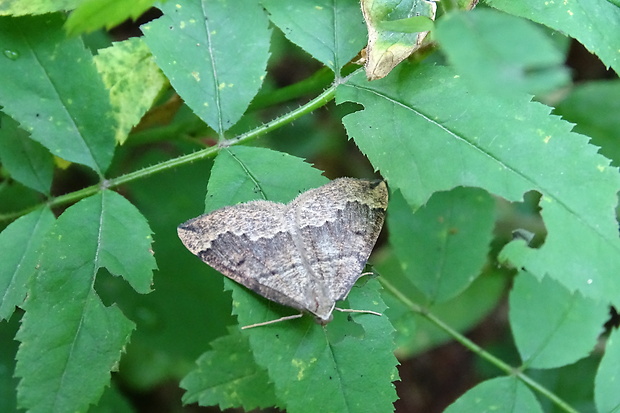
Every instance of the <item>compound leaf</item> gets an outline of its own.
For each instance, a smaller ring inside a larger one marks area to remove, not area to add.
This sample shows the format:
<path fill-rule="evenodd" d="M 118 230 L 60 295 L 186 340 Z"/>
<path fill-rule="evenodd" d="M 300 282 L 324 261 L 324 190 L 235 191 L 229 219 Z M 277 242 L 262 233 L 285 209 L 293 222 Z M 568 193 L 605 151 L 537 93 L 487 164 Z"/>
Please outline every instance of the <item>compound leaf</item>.
<path fill-rule="evenodd" d="M 85 411 L 88 405 L 97 402 L 109 380 L 109 372 L 115 368 L 134 325 L 115 305 L 105 307 L 93 287 L 98 270 L 104 266 L 113 275 L 121 275 L 139 292 L 148 292 L 155 263 L 150 251 L 151 235 L 145 220 L 127 200 L 112 191 L 103 191 L 97 195 L 84 199 L 66 210 L 58 219 L 46 238 L 42 249 L 38 274 L 34 277 L 24 306 L 25 312 L 17 338 L 21 342 L 17 356 L 16 376 L 21 378 L 18 390 L 18 403 L 33 412 L 50 412 Z"/>

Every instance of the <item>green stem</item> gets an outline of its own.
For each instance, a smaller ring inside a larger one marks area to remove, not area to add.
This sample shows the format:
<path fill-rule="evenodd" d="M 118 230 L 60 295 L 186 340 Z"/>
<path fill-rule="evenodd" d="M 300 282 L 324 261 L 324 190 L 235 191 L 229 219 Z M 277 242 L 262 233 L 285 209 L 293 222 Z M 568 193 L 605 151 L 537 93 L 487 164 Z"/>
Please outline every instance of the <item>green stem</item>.
<path fill-rule="evenodd" d="M 218 145 L 201 150 L 156 164 L 118 177 L 105 180 L 100 183 L 66 194 L 51 199 L 45 204 L 51 208 L 75 202 L 83 198 L 93 195 L 102 190 L 119 186 L 175 167 L 215 156 L 221 149 L 235 145 L 248 142 L 297 119 L 306 114 L 315 110 L 333 100 L 337 84 L 333 84 L 312 100 L 296 109 L 272 121 L 262 125 L 253 130 L 233 138 L 221 141 Z M 40 204 L 20 211 L 0 214 L 0 222 L 13 220 L 44 205 Z"/>
<path fill-rule="evenodd" d="M 438 327 L 446 332 L 458 342 L 482 358 L 486 360 L 504 372 L 509 375 L 515 376 L 534 390 L 543 395 L 565 411 L 571 413 L 578 413 L 578 412 L 552 392 L 517 368 L 515 368 L 485 350 L 459 332 L 425 309 L 413 302 L 384 277 L 378 277 L 379 280 L 383 286 L 407 307 L 412 311 L 425 318 Z"/>

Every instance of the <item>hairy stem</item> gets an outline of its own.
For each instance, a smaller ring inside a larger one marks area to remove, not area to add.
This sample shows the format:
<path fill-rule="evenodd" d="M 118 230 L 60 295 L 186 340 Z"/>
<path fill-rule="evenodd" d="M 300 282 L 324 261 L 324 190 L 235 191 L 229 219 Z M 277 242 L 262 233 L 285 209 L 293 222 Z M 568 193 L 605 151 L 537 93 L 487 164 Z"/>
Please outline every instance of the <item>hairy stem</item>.
<path fill-rule="evenodd" d="M 545 387 L 528 376 L 519 368 L 515 368 L 485 350 L 427 310 L 412 301 L 400 291 L 384 277 L 379 277 L 378 279 L 384 287 L 407 307 L 412 311 L 427 319 L 436 326 L 447 333 L 464 346 L 482 358 L 486 360 L 507 374 L 516 377 L 534 390 L 543 395 L 550 400 L 564 411 L 571 413 L 579 413 L 567 403 Z"/>
<path fill-rule="evenodd" d="M 45 205 L 51 208 L 75 202 L 108 188 L 112 188 L 195 161 L 213 157 L 222 149 L 230 146 L 251 141 L 267 133 L 293 121 L 325 105 L 334 98 L 337 84 L 333 84 L 312 100 L 296 109 L 270 122 L 264 124 L 250 131 L 230 139 L 223 140 L 217 145 L 175 158 L 114 178 L 104 180 L 97 184 L 73 192 L 49 199 L 47 202 L 19 211 L 0 214 L 0 222 L 13 220 Z"/>

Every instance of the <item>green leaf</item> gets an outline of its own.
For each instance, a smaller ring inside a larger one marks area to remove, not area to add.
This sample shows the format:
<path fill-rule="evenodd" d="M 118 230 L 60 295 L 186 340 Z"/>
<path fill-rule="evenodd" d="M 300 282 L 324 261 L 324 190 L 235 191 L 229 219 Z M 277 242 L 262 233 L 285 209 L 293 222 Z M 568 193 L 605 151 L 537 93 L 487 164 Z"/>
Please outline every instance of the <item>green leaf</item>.
<path fill-rule="evenodd" d="M 82 0 L 12 0 L 2 0 L 0 3 L 0 15 L 6 15 L 21 16 L 35 14 L 42 14 L 63 11 L 73 10 Z"/>
<path fill-rule="evenodd" d="M 616 329 L 612 331 L 607 339 L 605 347 L 605 352 L 599 366 L 595 380 L 595 399 L 598 412 L 618 412 L 620 408 L 620 395 L 618 391 L 620 383 L 620 371 L 618 367 L 620 364 L 620 331 Z"/>
<path fill-rule="evenodd" d="M 0 212 L 1 210 L 0 216 L 5 215 L 2 213 L 7 213 L 13 216 L 14 211 L 24 211 L 27 209 L 34 209 L 40 207 L 41 199 L 41 194 L 33 190 L 22 185 L 16 181 L 5 180 L 0 183 Z M 7 219 L 3 217 L 5 221 Z"/>
<path fill-rule="evenodd" d="M 576 123 L 575 131 L 592 137 L 592 144 L 601 147 L 600 152 L 612 160 L 614 165 L 620 165 L 620 124 L 620 116 L 616 116 L 620 111 L 620 80 L 612 80 L 590 81 L 576 86 L 556 107 L 554 112 L 568 121 Z"/>
<path fill-rule="evenodd" d="M 548 274 L 571 290 L 577 289 L 587 296 L 617 302 L 620 296 L 620 247 L 615 216 L 616 194 L 620 187 L 618 171 L 590 145 L 585 137 L 570 132 L 572 125 L 550 115 L 550 107 L 529 101 L 529 97 L 517 97 L 507 100 L 467 90 L 463 82 L 448 69 L 437 66 L 401 66 L 398 74 L 369 84 L 360 73 L 349 82 L 340 86 L 337 93 L 338 102 L 349 101 L 361 103 L 365 109 L 346 116 L 344 122 L 348 132 L 376 168 L 380 169 L 393 190 L 400 189 L 409 204 L 416 207 L 424 203 L 433 192 L 450 189 L 456 186 L 476 186 L 512 201 L 520 200 L 527 191 L 535 190 L 541 193 L 542 214 L 548 234 L 543 247 L 529 250 L 518 264 L 539 277 Z"/>
<path fill-rule="evenodd" d="M 113 383 L 110 387 L 106 388 L 101 398 L 96 406 L 91 407 L 87 413 L 136 413 L 134 408 L 126 396 L 119 390 L 117 386 Z"/>
<path fill-rule="evenodd" d="M 508 15 L 489 9 L 478 9 L 471 12 L 451 13 L 438 21 L 435 35 L 447 57 L 461 75 L 474 87 L 495 95 L 501 93 L 528 92 L 534 94 L 549 92 L 570 83 L 570 74 L 564 66 L 565 56 L 541 29 L 527 20 Z"/>
<path fill-rule="evenodd" d="M 510 279 L 498 271 L 489 271 L 476 278 L 466 290 L 452 299 L 441 303 L 435 303 L 423 308 L 433 314 L 459 332 L 465 332 L 475 327 L 496 307 L 505 294 L 506 288 Z M 414 356 L 451 340 L 453 337 L 429 321 L 422 315 L 415 313 L 389 292 L 385 290 L 382 296 L 388 307 L 386 314 L 396 329 L 397 356 L 402 359 Z M 426 297 L 413 286 L 411 279 L 404 274 L 403 266 L 393 254 L 375 265 L 374 269 L 393 285 L 400 292 L 417 304 L 422 305 L 427 301 Z M 394 208 L 391 203 L 388 215 L 394 213 Z"/>
<path fill-rule="evenodd" d="M 494 412 L 511 413 L 527 412 L 530 413 L 542 413 L 543 411 L 535 396 L 528 387 L 515 377 L 504 377 L 488 380 L 479 384 L 468 391 L 455 402 L 446 409 L 443 413 L 490 413 Z"/>
<path fill-rule="evenodd" d="M 271 380 L 275 383 L 276 395 L 285 405 L 287 411 L 292 413 L 314 411 L 352 412 L 391 411 L 396 395 L 392 381 L 399 379 L 395 367 L 397 361 L 393 355 L 394 347 L 392 338 L 393 330 L 387 317 L 368 314 L 345 314 L 336 312 L 333 322 L 324 327 L 319 326 L 308 316 L 298 319 L 246 330 L 257 362 L 268 370 Z M 351 308 L 382 312 L 386 308 L 379 294 L 379 283 L 375 280 L 370 280 L 363 286 L 356 286 L 352 289 L 348 299 Z M 278 313 L 259 311 L 248 312 L 248 306 L 256 307 L 263 299 L 244 289 L 234 288 L 233 299 L 240 324 L 247 325 Z M 307 398 L 308 394 L 320 395 L 320 397 Z M 369 360 L 362 364 L 359 360 Z"/>
<path fill-rule="evenodd" d="M 187 390 L 183 397 L 183 402 L 187 404 L 197 402 L 202 406 L 218 405 L 222 409 L 241 407 L 247 411 L 258 408 L 278 405 L 273 386 L 270 382 L 266 370 L 258 366 L 254 360 L 248 339 L 244 334 L 231 331 L 229 335 L 219 338 L 211 343 L 212 349 L 201 356 L 197 362 L 198 367 L 182 380 L 181 387 Z"/>
<path fill-rule="evenodd" d="M 62 28 L 63 18 L 57 14 L 16 18 L 0 17 L 0 40 L 6 57 L 10 55 L 0 67 L 0 78 L 13 80 L 9 82 L 0 82 L 0 105 L 4 106 L 3 111 L 19 122 L 24 129 L 30 133 L 32 138 L 45 146 L 55 155 L 69 161 L 89 166 L 102 176 L 111 161 L 115 143 L 108 94 L 94 66 L 91 56 L 79 38 L 67 38 Z"/>
<path fill-rule="evenodd" d="M 31 188 L 36 190 L 46 195 L 49 195 L 53 176 L 53 158 L 49 151 L 37 142 L 30 139 L 29 135 L 18 126 L 17 122 L 6 116 L 2 116 L 1 120 L 0 135 L 0 160 L 3 166 L 10 173 L 12 178 Z"/>
<path fill-rule="evenodd" d="M 387 218 L 389 230 L 390 242 L 403 267 L 408 279 L 424 294 L 427 302 L 431 303 L 447 301 L 466 289 L 477 277 L 486 261 L 495 220 L 494 201 L 485 191 L 471 188 L 457 188 L 451 191 L 437 193 L 432 196 L 427 204 L 414 213 L 398 191 L 390 199 L 390 213 Z"/>
<path fill-rule="evenodd" d="M 21 378 L 18 393 L 19 405 L 33 412 L 82 411 L 97 401 L 109 380 L 109 373 L 117 364 L 134 326 L 116 306 L 105 307 L 92 286 L 98 271 L 103 266 L 113 274 L 122 275 L 138 292 L 148 292 L 155 263 L 149 250 L 151 241 L 150 229 L 138 211 L 126 200 L 114 192 L 106 191 L 85 199 L 66 210 L 57 220 L 45 241 L 40 259 L 40 269 L 32 284 L 24 305 L 25 313 L 17 338 L 21 342 L 17 357 L 16 376 Z"/>
<path fill-rule="evenodd" d="M 142 26 L 146 42 L 153 53 L 156 61 L 186 104 L 220 136 L 239 120 L 262 84 L 269 52 L 270 31 L 265 13 L 255 0 L 243 0 L 232 2 L 224 0 L 186 0 L 178 2 L 167 2 L 160 6 L 165 15 L 154 21 Z M 230 53 L 236 49 L 241 53 Z"/>
<path fill-rule="evenodd" d="M 135 20 L 151 7 L 155 2 L 155 0 L 134 0 L 130 2 L 123 0 L 83 0 L 67 19 L 66 28 L 69 34 L 74 35 L 84 32 L 90 32 L 104 27 L 109 29 L 121 23 L 130 18 Z"/>
<path fill-rule="evenodd" d="M 95 256 L 97 268 L 105 267 L 112 275 L 121 276 L 139 293 L 144 294 L 151 292 L 152 278 L 152 271 L 158 269 L 151 249 L 152 239 L 152 232 L 147 222 L 141 213 L 127 200 L 115 192 L 111 191 L 104 191 L 99 194 L 88 199 L 89 206 L 83 205 L 85 212 L 89 212 L 100 219 L 95 223 L 90 223 L 90 227 L 98 228 L 99 233 Z M 88 228 L 88 224 L 84 221 L 81 227 L 77 224 L 75 228 Z M 76 214 L 76 220 L 88 218 Z M 93 210 L 85 211 L 88 207 Z"/>
<path fill-rule="evenodd" d="M 20 306 L 27 294 L 27 285 L 30 278 L 35 272 L 35 268 L 38 263 L 39 250 L 44 238 L 54 223 L 54 216 L 48 208 L 42 208 L 21 217 L 9 225 L 0 235 L 0 275 L 0 319 L 8 320 L 14 312 L 15 306 Z"/>
<path fill-rule="evenodd" d="M 491 6 L 515 15 L 521 16 L 542 24 L 564 33 L 574 38 L 599 57 L 606 66 L 610 66 L 620 75 L 620 30 L 616 30 L 620 24 L 620 8 L 606 1 L 592 0 L 581 0 L 577 2 L 542 2 L 538 0 L 488 0 L 487 3 Z"/>
<path fill-rule="evenodd" d="M 572 293 L 555 281 L 547 277 L 539 281 L 527 272 L 521 272 L 516 278 L 510 296 L 510 322 L 514 338 L 524 365 L 529 368 L 553 368 L 572 363 L 587 356 L 593 350 L 608 314 L 608 306 L 584 297 L 576 291 Z M 565 345 L 570 342 L 570 346 Z"/>
<path fill-rule="evenodd" d="M 529 370 L 526 375 L 534 380 L 579 412 L 596 412 L 594 400 L 594 388 L 593 384 L 595 379 L 596 370 L 600 361 L 597 349 L 592 356 L 581 360 L 575 363 L 558 368 L 552 369 Z M 553 402 L 546 397 L 538 397 L 545 411 L 551 411 L 556 412 L 569 409 L 552 408 Z"/>
<path fill-rule="evenodd" d="M 329 181 L 322 176 L 320 171 L 303 162 L 298 158 L 285 153 L 263 148 L 235 146 L 220 152 L 211 171 L 211 177 L 209 181 L 205 203 L 206 213 L 225 206 L 258 199 L 266 199 L 275 202 L 288 203 L 300 193 L 312 188 L 325 184 Z M 282 176 L 281 171 L 286 171 L 288 176 L 294 177 L 294 181 Z"/>
<path fill-rule="evenodd" d="M 125 142 L 129 133 L 153 104 L 167 82 L 165 78 L 155 63 L 145 43 L 139 38 L 131 38 L 122 42 L 115 43 L 110 47 L 100 50 L 94 60 L 98 70 L 102 75 L 103 80 L 110 93 L 110 99 L 116 120 L 116 141 L 121 144 Z"/>
<path fill-rule="evenodd" d="M 0 411 L 5 412 L 22 412 L 23 410 L 17 408 L 17 399 L 16 388 L 18 384 L 18 379 L 14 376 L 15 362 L 15 357 L 18 347 L 18 343 L 13 339 L 19 327 L 20 317 L 15 316 L 6 322 L 0 322 L 0 350 L 0 366 L 3 366 L 0 370 Z"/>
<path fill-rule="evenodd" d="M 270 20 L 279 27 L 288 39 L 299 46 L 328 67 L 338 75 L 343 66 L 356 56 L 364 45 L 366 36 L 358 0 L 323 0 L 284 2 L 277 0 L 261 0 L 262 4 L 270 14 Z"/>

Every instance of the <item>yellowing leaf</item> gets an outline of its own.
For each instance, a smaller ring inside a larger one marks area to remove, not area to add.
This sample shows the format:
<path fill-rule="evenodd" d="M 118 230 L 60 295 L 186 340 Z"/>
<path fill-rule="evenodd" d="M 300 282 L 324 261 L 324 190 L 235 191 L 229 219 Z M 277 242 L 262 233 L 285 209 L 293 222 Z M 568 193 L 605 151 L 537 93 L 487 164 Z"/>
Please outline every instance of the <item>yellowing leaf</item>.
<path fill-rule="evenodd" d="M 436 5 L 435 0 L 409 0 L 405 1 L 383 0 L 361 0 L 363 14 L 368 28 L 368 45 L 366 49 L 366 59 L 365 64 L 367 79 L 376 80 L 385 77 L 397 65 L 418 49 L 426 37 L 433 23 L 436 13 Z"/>
<path fill-rule="evenodd" d="M 94 59 L 95 63 L 109 92 L 114 115 L 116 119 L 115 132 L 116 141 L 121 144 L 125 142 L 129 133 L 151 106 L 161 91 L 167 84 L 167 80 L 155 63 L 149 50 L 141 38 L 131 38 L 122 42 L 115 43 L 110 47 L 99 51 L 98 55 Z"/>

